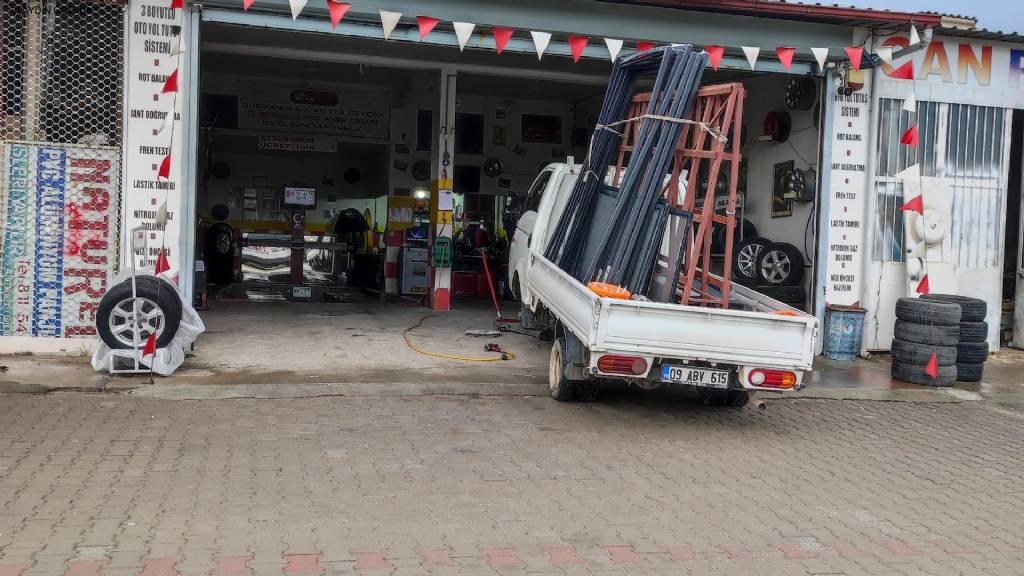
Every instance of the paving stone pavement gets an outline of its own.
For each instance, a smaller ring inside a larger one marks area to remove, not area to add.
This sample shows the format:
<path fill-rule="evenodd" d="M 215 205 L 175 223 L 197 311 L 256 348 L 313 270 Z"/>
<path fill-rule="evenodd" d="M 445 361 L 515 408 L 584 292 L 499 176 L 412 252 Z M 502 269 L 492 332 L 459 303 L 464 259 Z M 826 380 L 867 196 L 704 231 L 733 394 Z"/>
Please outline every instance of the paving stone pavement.
<path fill-rule="evenodd" d="M 336 574 L 516 575 L 531 574 L 671 575 L 686 574 L 1024 574 L 1024 413 L 975 403 L 925 404 L 792 400 L 773 403 L 767 412 L 705 408 L 671 394 L 621 392 L 592 405 L 562 404 L 540 397 L 332 397 L 291 400 L 161 401 L 111 394 L 0 395 L 0 576 L 98 575 L 121 576 Z"/>

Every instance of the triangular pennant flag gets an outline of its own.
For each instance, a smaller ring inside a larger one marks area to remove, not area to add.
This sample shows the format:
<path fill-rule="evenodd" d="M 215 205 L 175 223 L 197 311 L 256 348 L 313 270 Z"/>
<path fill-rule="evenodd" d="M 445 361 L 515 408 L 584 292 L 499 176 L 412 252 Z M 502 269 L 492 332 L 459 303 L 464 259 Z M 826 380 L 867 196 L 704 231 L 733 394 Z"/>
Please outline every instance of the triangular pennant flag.
<path fill-rule="evenodd" d="M 897 79 L 910 80 L 914 79 L 913 61 L 909 61 L 891 73 L 890 72 L 889 77 Z"/>
<path fill-rule="evenodd" d="M 876 51 L 876 53 L 883 62 L 887 65 L 891 66 L 893 62 L 893 48 L 890 46 L 879 47 Z"/>
<path fill-rule="evenodd" d="M 179 9 L 184 8 L 184 0 L 171 0 L 171 6 L 169 6 L 173 9 Z"/>
<path fill-rule="evenodd" d="M 638 41 L 636 45 L 637 52 L 644 52 L 653 49 L 655 46 L 654 42 Z"/>
<path fill-rule="evenodd" d="M 424 40 L 436 26 L 440 21 L 436 18 L 425 16 L 418 16 L 416 17 L 419 30 L 420 40 Z"/>
<path fill-rule="evenodd" d="M 854 70 L 860 70 L 863 56 L 863 47 L 847 47 L 845 51 Z"/>
<path fill-rule="evenodd" d="M 531 31 L 531 35 L 533 39 L 538 57 L 539 61 L 542 57 L 551 40 L 551 34 L 547 32 L 537 31 Z"/>
<path fill-rule="evenodd" d="M 402 13 L 382 10 L 379 10 L 379 14 L 383 29 L 383 33 L 386 40 L 390 38 L 390 34 L 393 32 L 402 16 Z"/>
<path fill-rule="evenodd" d="M 930 359 L 925 368 L 925 373 L 933 379 L 937 379 L 939 376 L 939 367 L 938 362 L 937 353 L 933 352 Z"/>
<path fill-rule="evenodd" d="M 464 49 L 472 35 L 476 25 L 474 23 L 462 22 L 452 22 L 456 34 L 460 50 L 461 51 Z"/>
<path fill-rule="evenodd" d="M 791 69 L 793 59 L 797 50 L 792 47 L 778 47 L 776 50 L 777 56 L 787 72 Z"/>
<path fill-rule="evenodd" d="M 183 39 L 182 35 L 179 33 L 174 43 L 174 46 L 171 50 L 170 56 L 173 57 L 178 56 L 187 52 Z"/>
<path fill-rule="evenodd" d="M 605 38 L 605 42 L 609 52 L 610 60 L 614 62 L 617 58 L 623 46 L 623 41 L 618 39 Z"/>
<path fill-rule="evenodd" d="M 168 220 L 167 204 L 166 201 L 158 208 L 154 221 L 155 225 L 162 228 L 166 224 Z"/>
<path fill-rule="evenodd" d="M 930 286 L 929 279 L 926 273 L 921 280 L 916 290 L 917 293 L 921 295 L 930 294 Z"/>
<path fill-rule="evenodd" d="M 167 77 L 164 84 L 162 89 L 162 93 L 173 93 L 178 91 L 178 70 L 176 69 L 171 75 Z"/>
<path fill-rule="evenodd" d="M 159 166 L 158 171 L 158 178 L 163 178 L 168 179 L 170 174 L 171 162 L 171 156 L 167 154 L 162 160 Z"/>
<path fill-rule="evenodd" d="M 308 0 L 289 0 L 290 7 L 293 20 L 296 20 L 308 3 Z"/>
<path fill-rule="evenodd" d="M 568 38 L 568 42 L 570 46 L 574 62 L 578 62 L 587 46 L 588 42 L 588 38 L 584 36 L 580 36 L 570 35 Z"/>
<path fill-rule="evenodd" d="M 166 254 L 166 250 L 162 249 L 159 254 L 156 261 L 154 273 L 158 275 L 170 270 L 170 266 L 169 261 Z"/>
<path fill-rule="evenodd" d="M 915 124 L 908 129 L 902 136 L 900 141 L 902 145 L 913 146 L 918 146 L 919 142 L 919 133 L 918 126 Z"/>
<path fill-rule="evenodd" d="M 158 130 L 158 134 L 161 134 L 165 131 L 169 129 L 173 126 L 174 116 L 174 111 L 170 111 L 164 115 L 165 117 L 161 124 L 160 128 Z"/>
<path fill-rule="evenodd" d="M 327 6 L 329 11 L 332 28 L 337 28 L 351 6 L 351 4 L 344 2 L 339 2 L 335 0 L 327 0 Z"/>
<path fill-rule="evenodd" d="M 917 107 L 916 95 L 912 92 L 904 101 L 902 106 L 902 110 L 908 112 L 915 112 Z"/>
<path fill-rule="evenodd" d="M 742 49 L 744 52 L 752 70 L 755 69 L 757 60 L 760 52 L 760 47 L 751 47 L 743 46 Z"/>
<path fill-rule="evenodd" d="M 243 10 L 246 11 L 254 4 L 255 0 L 243 0 Z"/>
<path fill-rule="evenodd" d="M 724 55 L 725 47 L 720 45 L 705 45 L 705 50 L 708 54 L 710 63 L 716 72 L 719 68 L 720 64 Z"/>
<path fill-rule="evenodd" d="M 826 46 L 825 48 L 810 48 L 821 70 L 824 70 L 827 61 L 829 50 Z"/>
<path fill-rule="evenodd" d="M 157 334 L 153 331 L 147 339 L 143 351 L 142 358 L 146 358 L 148 356 L 155 356 L 157 339 Z"/>
<path fill-rule="evenodd" d="M 923 197 L 919 195 L 908 201 L 901 207 L 900 207 L 899 211 L 905 211 L 916 212 L 920 214 L 924 214 L 924 208 Z"/>
<path fill-rule="evenodd" d="M 921 40 L 919 34 L 915 25 L 911 24 L 910 28 L 909 37 L 909 46 L 916 46 Z"/>
<path fill-rule="evenodd" d="M 494 38 L 497 52 L 500 55 L 510 40 L 514 32 L 512 28 L 494 27 L 492 29 L 492 34 Z"/>

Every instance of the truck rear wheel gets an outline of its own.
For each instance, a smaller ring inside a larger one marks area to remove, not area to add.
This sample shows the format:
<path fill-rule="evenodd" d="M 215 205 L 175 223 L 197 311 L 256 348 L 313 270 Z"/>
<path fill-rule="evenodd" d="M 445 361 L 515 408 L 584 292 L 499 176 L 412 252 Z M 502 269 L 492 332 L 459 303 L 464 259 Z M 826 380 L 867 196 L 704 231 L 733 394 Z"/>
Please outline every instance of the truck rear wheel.
<path fill-rule="evenodd" d="M 565 340 L 562 336 L 554 340 L 551 351 L 549 366 L 549 382 L 550 394 L 555 400 L 563 402 L 574 401 L 577 397 L 577 381 L 569 379 L 565 377 L 568 366 Z"/>

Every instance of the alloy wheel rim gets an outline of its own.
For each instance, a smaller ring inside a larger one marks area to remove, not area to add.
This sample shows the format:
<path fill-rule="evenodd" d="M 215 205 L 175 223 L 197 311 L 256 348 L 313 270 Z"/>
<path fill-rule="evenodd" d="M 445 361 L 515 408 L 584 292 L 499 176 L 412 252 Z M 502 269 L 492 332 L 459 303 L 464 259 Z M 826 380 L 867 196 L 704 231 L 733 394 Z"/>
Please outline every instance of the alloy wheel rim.
<path fill-rule="evenodd" d="M 158 339 L 162 334 L 165 324 L 165 317 L 162 309 L 153 301 L 147 298 L 139 297 L 134 299 L 127 298 L 118 303 L 112 310 L 108 320 L 108 325 L 111 335 L 120 343 L 129 348 L 144 344 L 152 334 L 156 334 Z"/>

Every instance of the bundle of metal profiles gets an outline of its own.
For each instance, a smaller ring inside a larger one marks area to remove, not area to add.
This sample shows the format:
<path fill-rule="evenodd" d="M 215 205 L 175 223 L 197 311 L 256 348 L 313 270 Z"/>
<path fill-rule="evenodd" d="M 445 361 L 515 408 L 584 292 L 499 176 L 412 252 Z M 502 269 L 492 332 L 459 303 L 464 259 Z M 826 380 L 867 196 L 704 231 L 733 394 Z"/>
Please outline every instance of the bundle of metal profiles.
<path fill-rule="evenodd" d="M 663 47 L 619 60 L 614 68 L 581 178 L 576 183 L 565 210 L 552 236 L 545 256 L 582 282 L 596 280 L 624 287 L 634 294 L 647 294 L 669 215 L 669 205 L 661 198 L 666 174 L 671 170 L 684 119 L 688 117 L 707 62 L 707 54 L 694 52 L 690 45 Z M 607 173 L 626 127 L 635 120 L 640 124 L 630 158 L 605 227 L 596 237 L 592 233 L 595 217 L 594 210 Z M 646 112 L 638 120 L 626 118 L 639 77 L 657 71 Z M 584 258 L 588 242 L 596 241 L 597 247 L 592 258 Z"/>

